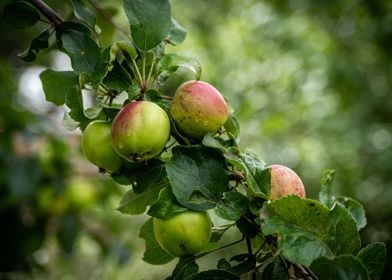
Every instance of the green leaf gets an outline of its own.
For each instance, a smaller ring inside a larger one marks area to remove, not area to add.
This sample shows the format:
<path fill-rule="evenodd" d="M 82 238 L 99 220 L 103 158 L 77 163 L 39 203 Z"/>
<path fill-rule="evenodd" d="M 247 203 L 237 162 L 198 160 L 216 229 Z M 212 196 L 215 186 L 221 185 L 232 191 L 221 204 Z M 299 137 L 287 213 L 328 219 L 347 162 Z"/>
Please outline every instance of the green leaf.
<path fill-rule="evenodd" d="M 182 43 L 185 39 L 187 34 L 186 30 L 176 21 L 173 18 L 171 21 L 171 26 L 170 33 L 168 39 L 173 45 L 178 45 Z"/>
<path fill-rule="evenodd" d="M 275 262 L 269 263 L 263 270 L 261 273 L 261 279 L 280 280 L 290 280 L 289 275 L 287 270 L 284 266 L 281 261 L 277 261 Z"/>
<path fill-rule="evenodd" d="M 354 219 L 351 215 L 344 207 L 339 204 L 335 204 L 333 208 L 329 209 L 317 201 L 309 199 L 302 199 L 296 196 L 288 196 L 269 203 L 265 203 L 260 214 L 262 231 L 264 235 L 279 234 L 279 247 L 284 257 L 291 262 L 301 264 L 308 266 L 316 259 L 323 256 L 330 257 L 345 254 L 356 253 L 360 246 L 360 239 Z"/>
<path fill-rule="evenodd" d="M 97 45 L 94 41 L 87 33 L 75 30 L 76 29 L 69 29 L 61 34 L 61 42 L 63 47 L 71 59 L 71 63 L 75 73 L 79 74 L 83 73 L 92 74 L 99 59 L 100 54 L 99 49 Z"/>
<path fill-rule="evenodd" d="M 213 149 L 200 146 L 193 146 L 189 147 L 183 146 L 177 146 L 172 149 L 173 157 L 172 161 L 166 164 L 166 170 L 172 189 L 173 193 L 181 204 L 189 208 L 197 211 L 201 211 L 213 208 L 223 195 L 224 192 L 228 191 L 228 176 L 225 171 L 225 167 L 224 160 L 220 153 Z"/>
<path fill-rule="evenodd" d="M 217 270 L 209 270 L 205 271 L 195 274 L 190 277 L 189 277 L 184 280 L 238 280 L 241 278 L 234 274 L 230 272 L 223 270 L 215 269 Z"/>
<path fill-rule="evenodd" d="M 182 280 L 195 274 L 199 271 L 199 267 L 195 261 L 195 256 L 184 256 L 182 257 L 181 257 L 172 274 L 169 278 L 171 280 Z"/>
<path fill-rule="evenodd" d="M 239 122 L 237 118 L 234 114 L 230 114 L 228 119 L 224 125 L 226 132 L 230 138 L 236 141 L 240 140 L 239 139 L 240 131 L 240 127 Z"/>
<path fill-rule="evenodd" d="M 199 61 L 193 57 L 189 57 L 173 53 L 169 53 L 164 55 L 159 62 L 159 68 L 162 76 L 169 76 L 175 72 L 179 67 L 183 67 L 189 69 L 194 75 L 196 80 L 200 79 L 202 69 Z"/>
<path fill-rule="evenodd" d="M 5 22 L 10 26 L 14 28 L 21 29 L 33 26 L 40 20 L 40 15 L 36 8 L 32 5 L 26 2 L 19 1 L 15 1 L 3 7 L 3 18 Z"/>
<path fill-rule="evenodd" d="M 368 280 L 369 278 L 368 274 L 366 269 L 359 259 L 353 256 L 347 255 L 343 255 L 332 259 L 326 257 L 322 257 L 314 261 L 311 266 L 311 270 L 315 273 L 319 280 L 345 279 Z"/>
<path fill-rule="evenodd" d="M 79 84 L 79 80 L 78 75 L 71 71 L 56 71 L 49 69 L 47 69 L 40 74 L 40 78 L 42 83 L 44 92 L 46 97 L 46 100 L 53 103 L 58 106 L 63 105 L 66 100 L 66 96 L 69 89 Z"/>
<path fill-rule="evenodd" d="M 73 120 L 77 122 L 82 130 L 83 131 L 84 129 L 90 121 L 84 114 L 82 93 L 79 87 L 80 86 L 74 86 L 69 88 L 67 92 L 65 101 L 66 105 L 70 108 L 70 112 L 68 114 Z"/>
<path fill-rule="evenodd" d="M 356 222 L 358 231 L 366 226 L 367 221 L 364 208 L 363 207 L 359 202 L 349 197 L 346 197 L 340 196 L 336 198 L 336 201 L 346 208 L 351 214 Z"/>
<path fill-rule="evenodd" d="M 357 258 L 361 260 L 361 261 L 367 269 L 369 274 L 369 278 L 373 280 L 374 279 L 380 279 L 383 272 L 386 259 L 386 247 L 384 243 L 376 242 L 378 243 L 373 243 L 361 249 L 357 255 Z"/>
<path fill-rule="evenodd" d="M 124 10 L 131 26 L 131 31 L 133 40 L 137 47 L 144 51 L 150 50 L 159 44 L 168 36 L 171 30 L 171 8 L 168 0 L 151 0 L 147 1 L 141 0 L 124 0 Z"/>
<path fill-rule="evenodd" d="M 127 91 L 131 88 L 132 84 L 132 78 L 128 71 L 120 64 L 116 61 L 112 63 L 112 65 L 111 69 L 107 72 L 105 77 L 102 82 L 104 83 L 106 87 L 110 89 L 118 92 Z"/>
<path fill-rule="evenodd" d="M 242 216 L 235 223 L 240 232 L 245 236 L 252 238 L 254 238 L 256 237 L 258 233 L 258 229 L 255 225 L 254 223 L 253 223 L 248 219 L 243 216 Z"/>
<path fill-rule="evenodd" d="M 170 188 L 171 187 L 166 187 L 160 190 L 158 200 L 150 206 L 149 210 L 147 214 L 151 216 L 163 219 L 167 219 L 176 214 L 179 213 L 187 211 L 188 209 L 184 207 L 180 204 L 177 201 Z"/>
<path fill-rule="evenodd" d="M 25 61 L 30 62 L 35 60 L 37 55 L 40 50 L 45 49 L 49 47 L 49 42 L 48 42 L 50 35 L 50 34 L 49 30 L 45 30 L 31 41 L 29 48 L 22 52 L 22 53 L 18 54 L 18 57 Z"/>
<path fill-rule="evenodd" d="M 228 220 L 234 221 L 238 220 L 241 216 L 243 214 L 246 212 L 248 204 L 248 200 L 245 196 L 240 193 L 232 191 L 230 192 L 226 192 L 223 194 L 224 198 L 222 202 L 218 203 L 217 208 L 215 208 L 215 213 L 222 218 Z"/>
<path fill-rule="evenodd" d="M 146 222 L 140 229 L 139 237 L 143 238 L 145 241 L 145 249 L 143 259 L 146 263 L 157 265 L 165 264 L 173 260 L 174 257 L 165 252 L 158 244 L 155 238 L 153 226 L 153 219 L 151 218 L 146 221 Z"/>
<path fill-rule="evenodd" d="M 229 225 L 217 226 L 212 228 L 212 233 L 209 241 L 212 242 L 217 242 L 221 239 L 223 235 L 232 225 L 230 223 Z"/>
<path fill-rule="evenodd" d="M 96 18 L 93 12 L 80 0 L 72 0 L 74 14 L 76 18 L 85 22 L 89 27 L 94 28 L 94 27 L 96 23 Z"/>
<path fill-rule="evenodd" d="M 208 132 L 203 138 L 202 143 L 204 146 L 213 148 L 217 149 L 223 153 L 224 153 L 235 144 L 233 142 L 232 140 L 225 140 L 219 137 L 214 137 L 215 133 Z"/>
<path fill-rule="evenodd" d="M 319 199 L 321 203 L 322 203 L 330 209 L 333 205 L 335 201 L 335 197 L 333 195 L 332 185 L 335 173 L 335 170 L 325 170 L 323 173 L 323 178 L 322 178 L 320 183 L 321 187 L 321 189 L 319 193 Z"/>
<path fill-rule="evenodd" d="M 255 268 L 256 264 L 256 260 L 255 256 L 251 254 L 245 253 L 246 254 L 233 255 L 235 256 L 231 257 L 230 261 L 236 261 L 240 263 L 236 265 L 231 267 L 228 271 L 229 271 L 236 275 L 241 276 L 247 273 Z"/>

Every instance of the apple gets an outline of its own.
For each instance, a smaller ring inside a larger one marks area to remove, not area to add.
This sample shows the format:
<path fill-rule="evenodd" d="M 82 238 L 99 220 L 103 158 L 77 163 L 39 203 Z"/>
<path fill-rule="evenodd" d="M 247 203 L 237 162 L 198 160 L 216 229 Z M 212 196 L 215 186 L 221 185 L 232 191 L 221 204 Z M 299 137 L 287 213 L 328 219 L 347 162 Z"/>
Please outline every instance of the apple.
<path fill-rule="evenodd" d="M 287 167 L 282 165 L 275 164 L 267 167 L 270 171 L 271 183 L 271 188 L 269 196 L 269 200 L 274 200 L 284 196 L 291 195 L 296 195 L 303 198 L 305 197 L 305 189 L 303 184 L 299 176 L 291 169 Z"/>
<path fill-rule="evenodd" d="M 165 251 L 174 256 L 179 257 L 185 255 L 193 255 L 205 248 L 209 241 L 212 230 L 212 223 L 207 212 L 198 212 L 189 210 L 175 215 L 165 220 L 158 218 L 153 218 L 154 235 L 158 243 Z"/>
<path fill-rule="evenodd" d="M 166 112 L 158 105 L 149 101 L 134 101 L 125 105 L 116 116 L 112 122 L 111 139 L 112 145 L 115 151 L 122 157 L 127 160 L 135 162 L 148 160 L 157 156 L 162 152 L 170 136 L 170 121 Z"/>
<path fill-rule="evenodd" d="M 178 87 L 183 83 L 190 80 L 194 80 L 195 78 L 195 73 L 190 69 L 186 67 L 182 66 L 178 66 L 177 70 L 165 79 L 162 79 L 159 84 L 159 89 L 162 94 L 168 96 L 174 96 L 175 93 Z"/>
<path fill-rule="evenodd" d="M 207 132 L 216 132 L 228 120 L 228 107 L 226 102 L 220 92 L 214 87 L 208 83 L 201 81 L 192 80 L 184 83 L 177 89 L 172 101 L 169 112 L 179 132 L 190 139 L 201 140 Z"/>
<path fill-rule="evenodd" d="M 85 129 L 82 135 L 81 140 L 81 147 L 83 152 L 85 156 L 90 162 L 104 170 L 111 173 L 119 170 L 122 164 L 122 158 L 116 153 L 111 144 L 111 124 L 107 122 L 103 121 L 91 121 Z"/>

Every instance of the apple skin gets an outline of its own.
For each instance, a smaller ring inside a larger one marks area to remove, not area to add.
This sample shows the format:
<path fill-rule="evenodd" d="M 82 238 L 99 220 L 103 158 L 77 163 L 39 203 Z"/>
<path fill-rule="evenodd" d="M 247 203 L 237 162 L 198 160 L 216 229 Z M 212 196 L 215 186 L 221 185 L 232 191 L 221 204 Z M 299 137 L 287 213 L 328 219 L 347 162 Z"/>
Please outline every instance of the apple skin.
<path fill-rule="evenodd" d="M 207 132 L 215 132 L 228 120 L 228 107 L 226 102 L 220 92 L 214 87 L 208 83 L 201 81 L 192 80 L 184 83 L 178 88 L 175 94 L 170 107 L 170 113 L 180 133 L 191 139 L 197 140 L 201 140 Z"/>
<path fill-rule="evenodd" d="M 107 122 L 103 121 L 91 121 L 85 129 L 82 135 L 81 140 L 81 147 L 83 152 L 85 156 L 90 162 L 99 167 L 110 173 L 114 172 L 120 169 L 123 161 L 121 157 L 116 153 L 111 144 L 111 124 Z"/>
<path fill-rule="evenodd" d="M 157 218 L 153 218 L 154 235 L 158 243 L 165 251 L 174 256 L 178 257 L 186 255 L 194 255 L 204 249 L 208 243 L 212 232 L 212 223 L 207 212 L 198 212 L 189 210 L 175 215 L 165 220 Z"/>
<path fill-rule="evenodd" d="M 170 96 L 174 96 L 175 93 L 178 87 L 183 83 L 190 80 L 194 80 L 195 78 L 195 74 L 188 68 L 183 66 L 179 66 L 176 71 L 159 84 L 159 89 L 163 95 Z"/>
<path fill-rule="evenodd" d="M 268 166 L 271 173 L 271 190 L 269 196 L 269 200 L 275 200 L 281 197 L 291 195 L 296 195 L 304 199 L 306 195 L 304 186 L 299 176 L 291 169 L 287 167 L 282 165 L 275 164 Z"/>
<path fill-rule="evenodd" d="M 134 101 L 125 105 L 119 113 L 117 114 L 112 123 L 111 138 L 112 146 L 117 153 L 126 160 L 135 162 L 148 160 L 157 156 L 162 152 L 170 136 L 170 121 L 168 115 L 161 107 L 154 103 L 149 101 Z"/>

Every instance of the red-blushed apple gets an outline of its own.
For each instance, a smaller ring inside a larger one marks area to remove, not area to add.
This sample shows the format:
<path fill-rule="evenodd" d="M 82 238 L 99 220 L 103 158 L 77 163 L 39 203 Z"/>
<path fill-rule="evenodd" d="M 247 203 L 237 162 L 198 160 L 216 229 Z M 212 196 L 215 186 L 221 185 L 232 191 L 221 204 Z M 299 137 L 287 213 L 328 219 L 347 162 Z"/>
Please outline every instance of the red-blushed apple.
<path fill-rule="evenodd" d="M 270 200 L 274 200 L 284 196 L 292 195 L 296 195 L 304 199 L 305 195 L 305 189 L 301 179 L 293 170 L 287 167 L 282 165 L 274 164 L 267 167 L 270 169 L 271 187 L 269 198 Z"/>
<path fill-rule="evenodd" d="M 189 210 L 175 215 L 165 220 L 157 218 L 153 218 L 154 235 L 158 243 L 165 251 L 174 256 L 179 257 L 185 255 L 192 255 L 196 254 L 206 247 L 210 238 L 212 230 L 212 223 L 207 212 L 198 212 Z"/>
<path fill-rule="evenodd" d="M 122 157 L 132 162 L 144 161 L 158 156 L 163 150 L 170 136 L 170 121 L 166 112 L 158 105 L 149 101 L 133 101 L 124 106 L 121 111 L 117 114 L 112 123 L 111 138 L 112 145 L 115 151 Z"/>
<path fill-rule="evenodd" d="M 83 152 L 85 156 L 90 162 L 104 170 L 110 173 L 117 171 L 121 167 L 123 160 L 120 156 L 116 153 L 111 144 L 111 124 L 107 122 L 103 121 L 91 121 L 87 126 L 83 132 L 81 139 L 81 147 Z"/>
<path fill-rule="evenodd" d="M 175 123 L 176 127 L 180 133 L 189 138 L 196 140 L 201 140 L 207 132 L 217 132 L 221 126 L 224 125 L 228 118 L 229 113 L 227 104 L 220 92 L 210 84 L 205 82 L 192 80 L 184 83 L 180 85 L 175 94 L 170 107 L 170 114 Z"/>

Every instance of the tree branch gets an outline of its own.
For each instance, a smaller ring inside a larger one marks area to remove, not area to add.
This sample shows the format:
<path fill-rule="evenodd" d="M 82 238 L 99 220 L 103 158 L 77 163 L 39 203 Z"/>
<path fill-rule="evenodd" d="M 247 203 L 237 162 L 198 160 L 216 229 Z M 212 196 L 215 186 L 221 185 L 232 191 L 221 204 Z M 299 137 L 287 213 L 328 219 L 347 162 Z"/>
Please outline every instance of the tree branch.
<path fill-rule="evenodd" d="M 43 14 L 50 22 L 56 29 L 63 21 L 63 19 L 50 7 L 47 4 L 41 0 L 29 0 L 29 2 Z"/>

